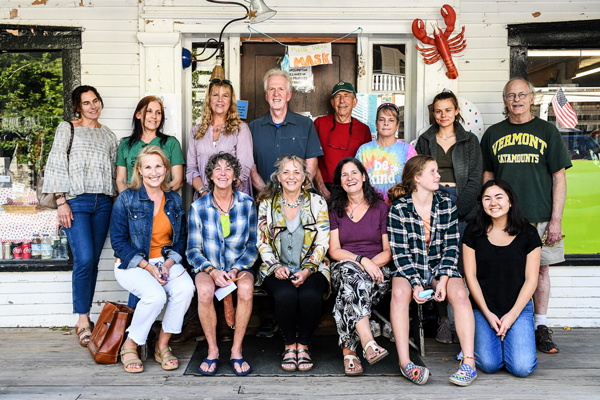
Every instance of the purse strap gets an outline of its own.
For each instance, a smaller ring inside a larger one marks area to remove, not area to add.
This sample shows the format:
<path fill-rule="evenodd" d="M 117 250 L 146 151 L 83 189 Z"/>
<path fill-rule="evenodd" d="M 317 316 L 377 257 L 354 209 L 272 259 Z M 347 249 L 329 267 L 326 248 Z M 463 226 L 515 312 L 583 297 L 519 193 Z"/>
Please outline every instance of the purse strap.
<path fill-rule="evenodd" d="M 67 121 L 69 124 L 71 128 L 71 134 L 69 146 L 67 152 L 67 157 L 69 160 L 71 150 L 74 137 L 74 126 L 72 122 L 71 121 Z"/>

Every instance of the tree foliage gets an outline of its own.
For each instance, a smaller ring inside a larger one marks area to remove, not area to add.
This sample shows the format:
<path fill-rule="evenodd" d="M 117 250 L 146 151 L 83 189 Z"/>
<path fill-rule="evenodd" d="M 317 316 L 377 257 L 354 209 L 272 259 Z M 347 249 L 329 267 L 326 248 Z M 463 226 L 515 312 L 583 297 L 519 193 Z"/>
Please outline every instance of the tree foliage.
<path fill-rule="evenodd" d="M 62 120 L 63 112 L 62 66 L 60 52 L 31 52 L 27 53 L 0 53 L 0 139 L 2 148 L 6 156 L 12 156 L 16 151 L 18 163 L 31 164 L 38 173 L 44 166 L 52 144 L 56 128 Z"/>

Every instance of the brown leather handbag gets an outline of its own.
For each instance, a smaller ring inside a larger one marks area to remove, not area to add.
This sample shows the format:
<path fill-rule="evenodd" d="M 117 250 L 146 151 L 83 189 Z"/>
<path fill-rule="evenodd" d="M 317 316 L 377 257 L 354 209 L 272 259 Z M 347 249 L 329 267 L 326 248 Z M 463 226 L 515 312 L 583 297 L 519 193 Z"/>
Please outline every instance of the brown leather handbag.
<path fill-rule="evenodd" d="M 95 362 L 102 364 L 113 364 L 117 362 L 119 352 L 121 345 L 125 338 L 125 330 L 129 327 L 134 311 L 131 307 L 107 301 L 101 313 L 91 336 L 88 348 Z"/>

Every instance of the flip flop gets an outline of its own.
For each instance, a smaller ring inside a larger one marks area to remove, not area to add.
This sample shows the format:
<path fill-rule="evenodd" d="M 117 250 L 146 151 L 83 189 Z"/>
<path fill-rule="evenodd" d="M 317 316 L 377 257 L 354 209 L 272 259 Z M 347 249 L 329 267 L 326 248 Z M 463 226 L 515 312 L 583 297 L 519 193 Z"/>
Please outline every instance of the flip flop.
<path fill-rule="evenodd" d="M 246 371 L 238 372 L 235 368 L 236 363 L 239 367 L 241 371 L 243 362 L 247 362 L 243 357 L 239 359 L 230 359 L 229 361 L 232 368 L 234 372 L 237 376 L 244 376 L 248 374 L 252 371 L 252 369 L 249 363 L 248 363 L 249 369 Z"/>
<path fill-rule="evenodd" d="M 219 364 L 219 359 L 211 359 L 205 358 L 198 368 L 198 370 L 201 374 L 209 376 L 212 376 L 216 374 Z M 205 362 L 208 366 L 209 370 L 213 364 L 216 364 L 214 369 L 211 371 L 205 371 L 201 369 L 201 365 Z"/>

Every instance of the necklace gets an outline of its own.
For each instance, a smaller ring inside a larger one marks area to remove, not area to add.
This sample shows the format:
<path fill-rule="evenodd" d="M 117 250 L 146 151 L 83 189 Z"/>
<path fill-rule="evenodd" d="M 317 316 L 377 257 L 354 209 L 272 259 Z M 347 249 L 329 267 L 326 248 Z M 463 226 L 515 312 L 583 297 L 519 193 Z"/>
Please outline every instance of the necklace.
<path fill-rule="evenodd" d="M 232 195 L 231 201 L 229 205 L 228 210 L 226 211 L 220 207 L 215 198 L 213 198 L 213 201 L 214 203 L 222 213 L 227 214 L 228 214 L 230 209 L 231 209 L 233 201 L 233 197 Z"/>
<path fill-rule="evenodd" d="M 354 207 L 352 207 L 348 206 L 351 208 L 351 212 L 349 216 L 349 217 L 352 221 L 354 217 L 353 214 L 354 210 L 357 208 L 364 202 L 365 198 L 363 196 L 363 200 Z"/>
<path fill-rule="evenodd" d="M 448 140 L 456 136 L 455 135 L 455 134 L 450 135 L 452 136 L 445 137 L 441 136 L 438 132 L 437 137 L 438 137 L 443 140 Z"/>
<path fill-rule="evenodd" d="M 300 195 L 296 201 L 292 203 L 287 202 L 287 201 L 283 195 L 282 196 L 282 202 L 284 206 L 291 208 L 295 208 L 299 206 L 302 202 L 302 195 Z"/>

